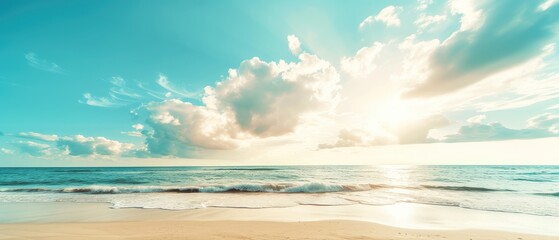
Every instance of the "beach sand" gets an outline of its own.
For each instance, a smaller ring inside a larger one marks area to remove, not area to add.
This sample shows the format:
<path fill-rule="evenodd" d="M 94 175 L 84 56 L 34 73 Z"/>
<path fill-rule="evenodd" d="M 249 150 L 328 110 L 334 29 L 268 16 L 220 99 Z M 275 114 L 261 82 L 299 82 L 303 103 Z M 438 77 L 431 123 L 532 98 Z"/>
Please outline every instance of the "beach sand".
<path fill-rule="evenodd" d="M 556 229 L 558 218 L 470 210 L 457 208 L 410 204 L 400 204 L 389 206 L 307 206 L 271 209 L 244 209 L 214 208 L 172 211 L 155 209 L 111 209 L 109 204 L 93 203 L 1 203 L 0 208 L 0 240 L 9 239 L 180 239 L 385 239 L 427 239 L 470 240 L 493 239 L 498 240 L 559 239 L 557 233 L 547 231 Z"/>
<path fill-rule="evenodd" d="M 0 239 L 58 239 L 62 240 L 79 239 L 85 240 L 90 239 L 220 239 L 380 239 L 444 239 L 448 240 L 471 239 L 526 240 L 535 239 L 559 239 L 555 237 L 551 237 L 493 231 L 471 230 L 419 230 L 390 227 L 372 223 L 355 221 L 324 221 L 302 222 L 273 222 L 251 221 L 165 221 L 155 222 L 146 221 L 142 222 L 111 222 L 77 223 L 20 224 L 6 224 L 0 225 Z"/>

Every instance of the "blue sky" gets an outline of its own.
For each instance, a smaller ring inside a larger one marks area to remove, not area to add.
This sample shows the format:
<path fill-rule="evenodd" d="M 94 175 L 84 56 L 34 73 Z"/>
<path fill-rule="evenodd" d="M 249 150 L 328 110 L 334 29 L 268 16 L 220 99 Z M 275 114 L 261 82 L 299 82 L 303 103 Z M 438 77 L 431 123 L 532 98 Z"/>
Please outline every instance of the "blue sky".
<path fill-rule="evenodd" d="M 418 1 L 48 1 L 1 1 L 0 8 L 0 107 L 4 111 L 0 120 L 0 166 L 245 164 L 313 164 L 488 163 L 558 163 L 551 155 L 559 133 L 559 61 L 556 50 L 559 22 L 559 5 L 554 1 Z M 503 149 L 516 149 L 503 154 Z"/>

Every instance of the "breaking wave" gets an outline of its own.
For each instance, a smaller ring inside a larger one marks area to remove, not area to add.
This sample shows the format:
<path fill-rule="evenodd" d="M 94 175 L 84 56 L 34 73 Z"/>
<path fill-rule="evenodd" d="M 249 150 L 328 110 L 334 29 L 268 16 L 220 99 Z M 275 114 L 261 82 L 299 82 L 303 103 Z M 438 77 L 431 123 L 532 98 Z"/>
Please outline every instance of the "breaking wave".
<path fill-rule="evenodd" d="M 192 193 L 319 193 L 348 192 L 369 191 L 377 189 L 408 189 L 413 190 L 432 189 L 452 191 L 475 192 L 481 192 L 512 191 L 514 190 L 463 186 L 447 186 L 431 185 L 409 186 L 396 186 L 381 184 L 349 184 L 343 185 L 337 184 L 315 183 L 304 183 L 298 184 L 282 183 L 276 184 L 243 184 L 221 185 L 195 186 L 112 186 L 98 185 L 78 187 L 52 188 L 10 188 L 0 189 L 0 192 L 42 192 L 65 193 L 111 194 L 128 193 Z"/>

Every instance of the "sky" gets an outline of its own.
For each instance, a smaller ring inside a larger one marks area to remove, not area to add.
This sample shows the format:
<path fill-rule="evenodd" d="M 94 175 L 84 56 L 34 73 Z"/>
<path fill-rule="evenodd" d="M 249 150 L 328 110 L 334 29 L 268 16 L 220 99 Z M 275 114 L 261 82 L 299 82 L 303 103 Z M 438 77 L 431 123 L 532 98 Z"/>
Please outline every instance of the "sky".
<path fill-rule="evenodd" d="M 324 0 L 250 1 L 246 0 L 136 1 L 23 1 L 7 0 L 0 4 L 0 166 L 112 166 L 340 164 L 559 164 L 559 56 L 557 52 L 559 37 L 559 1 L 553 0 L 490 0 L 344 1 Z"/>

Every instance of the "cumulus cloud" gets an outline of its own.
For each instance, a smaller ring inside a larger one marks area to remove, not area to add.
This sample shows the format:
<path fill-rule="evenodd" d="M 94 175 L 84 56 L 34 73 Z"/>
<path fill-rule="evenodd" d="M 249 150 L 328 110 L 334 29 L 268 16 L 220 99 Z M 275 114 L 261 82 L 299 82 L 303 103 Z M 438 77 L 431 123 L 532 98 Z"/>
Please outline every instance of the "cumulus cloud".
<path fill-rule="evenodd" d="M 327 62 L 314 55 L 302 52 L 297 63 L 275 62 L 265 62 L 256 57 L 242 62 L 238 69 L 231 69 L 228 76 L 224 81 L 217 83 L 215 87 L 206 87 L 202 106 L 197 106 L 190 103 L 175 99 L 157 103 L 150 103 L 146 108 L 149 113 L 147 124 L 151 127 L 153 131 L 145 131 L 147 148 L 150 153 L 162 155 L 188 156 L 189 152 L 199 148 L 206 149 L 229 149 L 238 147 L 238 140 L 254 137 L 263 138 L 283 135 L 293 132 L 305 114 L 329 111 L 338 102 L 339 76 L 334 67 Z"/>
<path fill-rule="evenodd" d="M 44 134 L 33 132 L 21 132 L 16 135 L 17 137 L 43 141 L 52 142 L 58 140 L 58 136 L 56 135 L 52 135 Z"/>
<path fill-rule="evenodd" d="M 371 47 L 365 47 L 358 50 L 354 57 L 343 57 L 341 61 L 341 66 L 342 70 L 348 73 L 352 76 L 358 78 L 366 77 L 371 75 L 377 68 L 376 64 L 375 64 L 379 54 L 381 52 L 385 45 L 379 42 L 375 42 Z"/>
<path fill-rule="evenodd" d="M 29 65 L 37 69 L 54 73 L 64 73 L 65 71 L 63 68 L 56 64 L 57 63 L 46 61 L 48 60 L 41 59 L 34 53 L 33 52 L 29 52 L 24 55 Z"/>
<path fill-rule="evenodd" d="M 46 144 L 43 144 L 31 141 L 19 141 L 13 144 L 17 147 L 19 151 L 19 152 L 27 154 L 38 157 L 43 156 L 49 155 L 51 154 L 50 149 L 50 145 Z"/>
<path fill-rule="evenodd" d="M 150 115 L 147 121 L 147 125 L 151 126 L 153 130 L 143 132 L 146 136 L 146 146 L 149 152 L 156 155 L 168 155 L 185 157 L 190 155 L 193 148 L 222 149 L 228 149 L 235 148 L 238 144 L 231 138 L 236 135 L 236 129 L 235 125 L 231 123 L 232 119 L 221 113 L 203 106 L 196 106 L 188 102 L 183 102 L 177 99 L 173 99 L 158 103 L 150 103 L 146 108 Z"/>
<path fill-rule="evenodd" d="M 290 50 L 292 54 L 297 55 L 301 52 L 301 43 L 299 39 L 299 38 L 294 35 L 288 35 L 288 38 L 287 36 L 289 50 Z"/>
<path fill-rule="evenodd" d="M 233 113 L 237 124 L 241 129 L 259 137 L 276 136 L 292 132 L 299 122 L 300 115 L 312 111 L 324 111 L 329 109 L 338 101 L 339 76 L 334 67 L 328 62 L 321 59 L 314 55 L 304 53 L 299 56 L 300 62 L 296 63 L 274 62 L 264 62 L 257 58 L 242 62 L 238 71 L 232 71 L 226 81 L 220 82 L 206 99 L 211 103 L 215 102 L 217 107 Z"/>
<path fill-rule="evenodd" d="M 395 27 L 400 26 L 401 22 L 399 16 L 403 9 L 402 7 L 390 6 L 383 8 L 377 15 L 373 16 L 369 16 L 362 21 L 359 25 L 359 28 L 362 29 L 366 26 L 376 21 L 377 22 L 382 22 L 387 25 L 385 26 L 391 27 Z"/>
<path fill-rule="evenodd" d="M 103 137 L 86 137 L 82 135 L 78 135 L 71 137 L 62 137 L 56 142 L 57 146 L 67 154 L 73 156 L 105 155 L 118 155 L 126 152 L 132 150 L 134 146 L 131 144 L 123 143 L 113 140 L 108 139 Z"/>
<path fill-rule="evenodd" d="M 487 77 L 525 62 L 541 54 L 543 49 L 557 34 L 557 26 L 559 22 L 559 8 L 556 4 L 544 11 L 537 10 L 539 2 L 535 1 L 520 1 L 510 4 L 504 1 L 493 1 L 483 5 L 483 12 L 463 1 L 456 1 L 451 4 L 459 4 L 453 7 L 454 11 L 463 14 L 461 29 L 453 34 L 439 47 L 431 55 L 429 67 L 429 76 L 405 95 L 411 97 L 422 97 L 440 95 L 466 87 L 482 80 Z M 509 21 L 515 18 L 519 21 Z"/>

